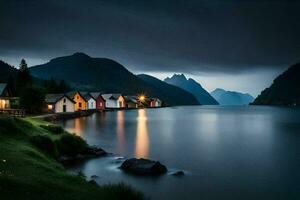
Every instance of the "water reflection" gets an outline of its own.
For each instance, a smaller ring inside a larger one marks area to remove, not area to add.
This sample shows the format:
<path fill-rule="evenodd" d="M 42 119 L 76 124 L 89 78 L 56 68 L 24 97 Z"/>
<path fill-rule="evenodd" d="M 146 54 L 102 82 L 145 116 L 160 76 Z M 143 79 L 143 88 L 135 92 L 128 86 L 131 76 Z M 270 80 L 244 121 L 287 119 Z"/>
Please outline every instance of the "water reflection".
<path fill-rule="evenodd" d="M 147 125 L 147 119 L 146 110 L 144 109 L 140 109 L 138 110 L 137 125 L 136 141 L 135 148 L 135 157 L 140 158 L 148 158 L 149 146 L 148 130 Z"/>
<path fill-rule="evenodd" d="M 82 126 L 81 128 L 82 122 L 81 123 L 80 118 L 75 118 L 72 122 L 71 120 L 64 123 L 67 123 L 64 126 L 68 125 L 67 126 L 67 131 L 71 133 L 74 133 L 79 136 L 82 136 Z"/>
<path fill-rule="evenodd" d="M 119 154 L 124 154 L 125 143 L 125 139 L 124 122 L 124 111 L 118 111 L 117 114 L 117 136 L 118 144 L 118 148 L 117 150 Z"/>

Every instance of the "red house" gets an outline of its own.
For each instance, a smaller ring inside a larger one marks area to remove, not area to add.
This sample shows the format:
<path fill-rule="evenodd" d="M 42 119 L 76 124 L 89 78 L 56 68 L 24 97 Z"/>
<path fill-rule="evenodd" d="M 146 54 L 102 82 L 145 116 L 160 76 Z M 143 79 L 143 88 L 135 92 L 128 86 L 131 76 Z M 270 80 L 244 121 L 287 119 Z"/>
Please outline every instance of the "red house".
<path fill-rule="evenodd" d="M 100 92 L 91 92 L 90 95 L 93 96 L 94 99 L 96 99 L 96 109 L 99 110 L 104 110 L 105 108 L 106 103 L 104 102 L 106 102 L 104 98 L 102 96 Z"/>

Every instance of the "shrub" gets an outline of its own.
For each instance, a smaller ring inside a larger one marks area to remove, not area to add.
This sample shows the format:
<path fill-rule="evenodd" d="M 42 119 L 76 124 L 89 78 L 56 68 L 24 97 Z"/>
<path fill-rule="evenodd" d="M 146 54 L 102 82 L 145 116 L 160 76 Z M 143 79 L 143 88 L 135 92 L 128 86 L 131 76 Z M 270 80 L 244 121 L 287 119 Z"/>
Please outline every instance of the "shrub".
<path fill-rule="evenodd" d="M 61 126 L 53 125 L 40 125 L 40 127 L 49 131 L 52 133 L 57 134 L 63 134 L 65 132 L 63 128 Z"/>
<path fill-rule="evenodd" d="M 74 134 L 64 133 L 66 134 L 62 135 L 60 139 L 56 141 L 57 147 L 58 150 L 61 155 L 74 156 L 78 154 L 82 153 L 86 150 L 88 146 L 85 140 L 84 141 L 81 137 L 77 136 Z"/>
<path fill-rule="evenodd" d="M 30 140 L 34 145 L 51 156 L 55 158 L 59 157 L 58 156 L 58 154 L 56 146 L 52 139 L 47 136 L 43 135 L 35 135 L 37 136 L 32 136 Z"/>

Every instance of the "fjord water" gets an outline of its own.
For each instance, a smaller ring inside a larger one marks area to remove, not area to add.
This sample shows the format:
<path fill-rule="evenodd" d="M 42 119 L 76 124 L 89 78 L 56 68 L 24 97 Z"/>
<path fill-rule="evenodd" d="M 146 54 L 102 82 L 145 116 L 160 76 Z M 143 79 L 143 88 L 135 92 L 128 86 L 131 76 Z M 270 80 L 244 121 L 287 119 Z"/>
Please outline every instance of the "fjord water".
<path fill-rule="evenodd" d="M 92 145 L 97 145 L 108 151 L 120 156 L 130 157 L 147 158 L 160 161 L 168 167 L 170 171 L 183 170 L 187 173 L 182 177 L 176 177 L 169 174 L 158 177 L 137 177 L 123 173 L 118 168 L 120 161 L 113 156 L 102 158 L 93 159 L 73 167 L 69 170 L 82 171 L 88 178 L 93 175 L 97 175 L 96 181 L 101 184 L 110 183 L 125 182 L 142 191 L 153 199 L 300 199 L 300 110 L 296 108 L 252 106 L 237 107 L 205 106 L 184 106 L 166 108 L 117 111 L 94 114 L 88 117 L 73 119 L 61 122 L 66 129 L 79 135 L 88 141 Z"/>

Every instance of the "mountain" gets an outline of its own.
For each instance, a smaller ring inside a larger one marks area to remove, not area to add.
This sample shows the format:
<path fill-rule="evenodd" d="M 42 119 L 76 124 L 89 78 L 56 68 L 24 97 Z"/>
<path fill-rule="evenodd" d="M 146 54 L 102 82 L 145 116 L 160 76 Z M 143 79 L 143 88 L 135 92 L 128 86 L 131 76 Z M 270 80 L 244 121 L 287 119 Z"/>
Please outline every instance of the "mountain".
<path fill-rule="evenodd" d="M 221 105 L 249 105 L 249 103 L 253 102 L 254 99 L 250 94 L 237 92 L 235 91 L 227 91 L 223 89 L 218 88 L 216 89 L 210 93 L 219 103 Z"/>
<path fill-rule="evenodd" d="M 199 83 L 192 79 L 191 78 L 187 79 L 183 74 L 179 75 L 180 74 L 174 74 L 171 78 L 167 77 L 164 81 L 167 83 L 174 85 L 183 89 L 189 92 L 194 95 L 200 104 L 205 105 L 218 105 L 218 102 L 202 87 Z"/>
<path fill-rule="evenodd" d="M 10 76 L 12 77 L 16 77 L 17 73 L 18 70 L 14 68 L 10 65 L 0 60 L 0 82 L 7 82 Z"/>
<path fill-rule="evenodd" d="M 193 105 L 199 105 L 198 101 L 197 100 L 193 95 L 186 91 L 180 88 L 169 84 L 154 77 L 144 74 L 139 74 L 138 77 L 149 84 L 150 85 L 157 91 L 161 94 L 168 94 L 167 98 L 166 96 L 166 101 L 174 101 L 175 104 L 179 104 L 182 105 L 181 101 L 182 102 L 185 102 L 186 97 L 187 98 L 191 101 Z"/>
<path fill-rule="evenodd" d="M 44 64 L 31 67 L 30 70 L 33 75 L 40 78 L 47 79 L 52 77 L 59 80 L 62 79 L 66 81 L 74 89 L 86 91 L 104 91 L 108 93 L 121 93 L 131 95 L 135 95 L 141 93 L 145 93 L 150 96 L 154 96 L 160 98 L 169 105 L 191 105 L 195 104 L 195 99 L 187 93 L 184 94 L 186 98 L 175 99 L 169 98 L 175 94 L 171 91 L 166 91 L 162 92 L 159 87 L 155 87 L 138 77 L 129 71 L 123 66 L 117 62 L 113 60 L 105 58 L 94 58 L 82 53 L 76 53 L 72 55 L 55 58 Z M 181 96 L 184 93 L 180 93 Z"/>
<path fill-rule="evenodd" d="M 255 100 L 252 104 L 259 105 L 300 105 L 300 63 L 297 63 L 289 68 L 275 79 L 270 87 L 265 89 L 261 93 Z"/>

